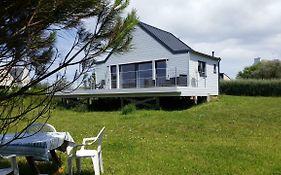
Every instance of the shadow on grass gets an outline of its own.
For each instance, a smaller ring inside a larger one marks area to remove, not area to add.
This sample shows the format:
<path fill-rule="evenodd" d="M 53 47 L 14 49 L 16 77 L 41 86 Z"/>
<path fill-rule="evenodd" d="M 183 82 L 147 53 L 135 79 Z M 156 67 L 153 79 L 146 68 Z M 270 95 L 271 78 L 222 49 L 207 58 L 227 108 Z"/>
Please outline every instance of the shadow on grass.
<path fill-rule="evenodd" d="M 195 105 L 193 100 L 190 100 L 190 98 L 184 97 L 162 97 L 158 100 L 160 100 L 160 109 L 165 111 L 169 111 L 184 110 L 188 109 L 194 106 Z"/>
<path fill-rule="evenodd" d="M 68 167 L 66 166 L 59 166 L 53 163 L 51 162 L 53 161 L 47 162 L 49 161 L 36 161 L 36 164 L 39 169 L 40 173 L 44 174 L 55 175 L 61 175 L 68 174 Z M 21 160 L 17 160 L 17 161 L 19 168 L 20 175 L 30 175 L 34 174 L 27 162 L 26 162 L 23 157 Z M 0 162 L 0 167 L 2 168 L 6 168 L 10 167 L 9 161 L 1 159 Z M 83 170 L 78 174 L 84 175 L 90 175 L 94 174 L 94 170 L 92 169 L 88 170 Z M 74 174 L 77 174 L 75 171 L 75 168 L 74 170 Z"/>
<path fill-rule="evenodd" d="M 70 99 L 64 100 L 56 99 L 55 103 L 55 107 L 63 109 L 68 109 L 72 110 L 76 112 L 88 112 L 92 111 L 99 112 L 112 112 L 119 111 L 122 109 L 121 104 L 121 99 L 119 98 L 101 98 L 97 99 Z M 138 104 L 136 109 L 147 109 L 151 110 L 152 109 L 156 110 L 159 109 L 167 111 L 185 110 L 190 108 L 194 106 L 195 105 L 194 100 L 192 100 L 188 97 L 159 97 L 159 106 L 157 106 L 157 102 L 156 101 L 152 101 L 150 105 L 152 107 L 147 107 L 147 105 Z M 201 98 L 198 99 L 198 104 L 205 102 L 205 99 Z M 146 98 L 144 97 L 142 98 L 138 97 L 136 99 L 142 100 Z M 124 105 L 128 104 L 128 102 L 123 104 Z"/>

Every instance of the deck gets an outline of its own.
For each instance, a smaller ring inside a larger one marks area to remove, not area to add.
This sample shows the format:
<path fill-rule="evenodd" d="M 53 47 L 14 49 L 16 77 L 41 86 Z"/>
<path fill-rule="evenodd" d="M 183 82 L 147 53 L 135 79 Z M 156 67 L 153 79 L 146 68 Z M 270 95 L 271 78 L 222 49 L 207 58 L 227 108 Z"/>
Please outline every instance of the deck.
<path fill-rule="evenodd" d="M 72 91 L 57 92 L 55 95 L 56 97 L 67 98 L 82 98 L 113 97 L 153 97 L 174 96 L 207 96 L 209 95 L 207 91 L 207 89 L 194 88 L 190 87 L 178 87 L 174 86 L 176 87 L 162 87 L 142 88 L 120 89 L 79 89 Z"/>

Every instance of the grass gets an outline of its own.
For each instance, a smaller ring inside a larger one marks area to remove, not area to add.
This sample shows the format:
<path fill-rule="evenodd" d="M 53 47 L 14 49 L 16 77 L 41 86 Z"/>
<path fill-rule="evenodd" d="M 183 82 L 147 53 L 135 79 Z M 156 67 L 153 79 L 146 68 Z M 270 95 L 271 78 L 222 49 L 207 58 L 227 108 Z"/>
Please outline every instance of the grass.
<path fill-rule="evenodd" d="M 272 174 L 276 175 L 281 174 L 281 98 L 267 97 L 248 97 L 220 96 L 218 100 L 208 103 L 196 106 L 187 110 L 177 111 L 155 111 L 143 110 L 132 113 L 125 116 L 118 111 L 114 112 L 74 112 L 70 110 L 55 110 L 49 123 L 55 126 L 58 131 L 69 131 L 77 143 L 80 143 L 83 137 L 95 136 L 104 125 L 106 128 L 104 137 L 103 148 L 105 174 L 149 174 L 223 174 L 261 174 L 259 175 Z M 89 159 L 83 162 L 82 168 L 85 174 L 93 174 L 92 166 Z M 52 175 L 54 167 L 47 163 L 40 163 L 39 166 L 43 173 L 48 172 Z M 24 159 L 20 159 L 20 169 L 22 174 L 31 174 Z M 65 169 L 64 173 L 66 174 L 66 155 L 60 152 L 59 155 L 63 161 Z"/>

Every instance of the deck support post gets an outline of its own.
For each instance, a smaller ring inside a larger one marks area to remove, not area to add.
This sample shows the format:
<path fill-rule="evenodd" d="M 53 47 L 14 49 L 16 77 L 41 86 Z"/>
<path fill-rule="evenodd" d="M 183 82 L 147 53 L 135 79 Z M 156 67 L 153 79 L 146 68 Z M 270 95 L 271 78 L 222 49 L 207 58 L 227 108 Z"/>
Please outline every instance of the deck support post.
<path fill-rule="evenodd" d="M 211 101 L 211 97 L 209 93 L 207 97 L 207 102 L 210 102 Z"/>
<path fill-rule="evenodd" d="M 125 107 L 124 106 L 124 98 L 121 97 L 120 99 L 121 103 L 121 108 Z"/>
<path fill-rule="evenodd" d="M 197 105 L 198 103 L 198 97 L 196 96 L 193 97 L 194 103 L 195 104 Z"/>
<path fill-rule="evenodd" d="M 88 105 L 92 105 L 92 98 L 88 98 Z"/>
<path fill-rule="evenodd" d="M 159 97 L 155 97 L 156 103 L 156 107 L 155 105 L 156 109 L 160 109 L 160 101 Z"/>

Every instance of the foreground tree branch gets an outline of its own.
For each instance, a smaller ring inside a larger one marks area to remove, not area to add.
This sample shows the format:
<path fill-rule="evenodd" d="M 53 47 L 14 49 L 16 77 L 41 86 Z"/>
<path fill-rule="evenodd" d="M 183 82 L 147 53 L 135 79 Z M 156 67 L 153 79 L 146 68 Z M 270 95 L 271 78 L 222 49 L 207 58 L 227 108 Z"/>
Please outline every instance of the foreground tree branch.
<path fill-rule="evenodd" d="M 34 0 L 22 1 L 18 0 L 14 1 L 5 0 L 0 3 L 0 15 L 0 76 L 0 134 L 5 135 L 12 127 L 14 132 L 24 133 L 27 127 L 38 120 L 42 120 L 47 121 L 50 116 L 51 107 L 53 95 L 58 91 L 62 90 L 76 81 L 83 81 L 84 76 L 92 67 L 95 63 L 96 57 L 113 52 L 114 53 L 123 53 L 130 49 L 131 34 L 137 22 L 135 11 L 129 12 L 125 18 L 123 12 L 130 2 L 127 0 L 57 0 L 48 1 Z M 73 43 L 68 52 L 63 54 L 55 44 L 58 38 L 56 33 L 70 32 L 76 35 L 73 39 Z M 93 28 L 91 33 L 83 24 L 84 19 L 91 19 Z M 75 65 L 79 65 L 80 69 L 76 69 L 75 74 L 71 77 L 67 74 L 67 70 Z M 24 127 L 17 127 L 18 123 L 24 123 Z M 67 78 L 67 83 L 62 83 Z M 40 84 L 46 84 L 41 87 Z M 49 82 L 45 83 L 48 78 Z"/>

